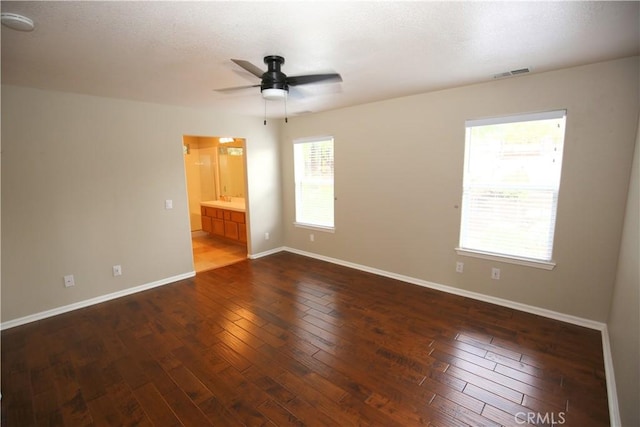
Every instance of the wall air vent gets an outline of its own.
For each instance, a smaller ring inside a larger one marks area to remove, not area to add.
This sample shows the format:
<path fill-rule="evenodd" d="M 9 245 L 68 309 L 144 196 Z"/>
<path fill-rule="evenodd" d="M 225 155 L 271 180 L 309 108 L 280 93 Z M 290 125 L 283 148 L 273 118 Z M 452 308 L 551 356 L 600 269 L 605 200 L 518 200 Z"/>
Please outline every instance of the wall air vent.
<path fill-rule="evenodd" d="M 528 73 L 530 72 L 530 68 L 520 68 L 522 69 L 518 69 L 496 74 L 492 77 L 495 79 L 505 78 Z"/>

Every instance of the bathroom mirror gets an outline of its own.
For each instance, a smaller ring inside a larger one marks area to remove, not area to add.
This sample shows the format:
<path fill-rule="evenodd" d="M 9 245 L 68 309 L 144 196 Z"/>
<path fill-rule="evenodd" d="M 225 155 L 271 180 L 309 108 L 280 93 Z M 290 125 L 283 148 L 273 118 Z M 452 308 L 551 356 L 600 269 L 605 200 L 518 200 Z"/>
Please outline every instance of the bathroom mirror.
<path fill-rule="evenodd" d="M 226 197 L 245 198 L 245 176 L 244 153 L 244 148 L 242 144 L 234 141 L 233 143 L 219 145 L 217 151 L 217 164 L 218 168 L 217 175 L 217 192 L 219 197 Z"/>

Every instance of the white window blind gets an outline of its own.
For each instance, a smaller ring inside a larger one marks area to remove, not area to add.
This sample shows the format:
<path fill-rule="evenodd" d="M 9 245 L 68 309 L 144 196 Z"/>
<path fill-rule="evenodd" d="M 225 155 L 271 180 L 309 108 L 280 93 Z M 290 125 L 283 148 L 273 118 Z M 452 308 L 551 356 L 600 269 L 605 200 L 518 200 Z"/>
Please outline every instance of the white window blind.
<path fill-rule="evenodd" d="M 553 245 L 564 141 L 566 110 L 548 112 L 465 122 L 466 136 L 460 243 L 460 249 L 520 259 L 548 262 L 552 259 Z"/>
<path fill-rule="evenodd" d="M 334 229 L 334 140 L 330 137 L 299 140 L 294 141 L 295 208 L 295 221 L 297 225 L 317 227 L 330 229 Z"/>

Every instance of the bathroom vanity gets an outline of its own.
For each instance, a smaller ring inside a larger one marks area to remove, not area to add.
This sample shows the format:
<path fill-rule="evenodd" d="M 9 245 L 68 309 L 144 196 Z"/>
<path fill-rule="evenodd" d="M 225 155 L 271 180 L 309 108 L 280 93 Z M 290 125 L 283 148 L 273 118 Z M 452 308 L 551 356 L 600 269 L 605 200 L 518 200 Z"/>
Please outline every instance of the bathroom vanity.
<path fill-rule="evenodd" d="M 230 201 L 209 201 L 201 202 L 201 209 L 202 229 L 207 232 L 213 235 L 222 237 L 242 243 L 247 243 L 245 200 L 238 198 L 234 198 Z"/>

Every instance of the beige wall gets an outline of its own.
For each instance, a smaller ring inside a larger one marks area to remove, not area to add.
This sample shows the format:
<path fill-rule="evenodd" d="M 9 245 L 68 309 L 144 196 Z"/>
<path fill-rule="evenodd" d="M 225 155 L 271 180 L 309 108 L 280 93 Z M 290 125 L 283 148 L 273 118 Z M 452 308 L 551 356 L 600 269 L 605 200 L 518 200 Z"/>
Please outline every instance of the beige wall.
<path fill-rule="evenodd" d="M 608 328 L 610 339 L 621 418 L 623 426 L 640 426 L 640 409 L 638 405 L 640 401 L 640 245 L 639 223 L 640 219 L 640 183 L 639 172 L 640 142 L 640 127 L 637 134 L 635 152 L 626 209 L 625 219 L 616 279 L 609 318 Z"/>
<path fill-rule="evenodd" d="M 290 247 L 390 272 L 602 322 L 607 320 L 615 275 L 639 108 L 638 93 L 638 61 L 637 57 L 429 93 L 294 118 L 283 127 L 282 152 L 285 242 Z M 552 271 L 459 256 L 453 251 L 458 243 L 463 168 L 465 120 L 565 108 L 568 112 L 567 126 L 554 253 L 557 267 Z M 315 242 L 309 242 L 309 230 L 294 227 L 294 203 L 292 139 L 331 134 L 335 137 L 336 233 L 315 232 Z M 492 265 L 502 269 L 500 281 L 489 278 Z M 464 261 L 464 274 L 455 274 L 455 262 Z"/>
<path fill-rule="evenodd" d="M 277 126 L 263 126 L 262 119 L 227 115 L 223 113 L 7 86 L 2 86 L 2 247 L 2 322 L 8 321 L 193 271 L 184 165 L 181 144 L 183 135 L 235 135 L 246 138 L 248 166 L 250 253 L 258 253 L 282 246 L 280 182 Z M 74 273 L 77 286 L 65 289 L 62 276 Z M 122 264 L 123 276 L 112 278 L 111 266 Z M 164 199 L 173 199 L 174 210 L 164 210 Z M 264 241 L 264 232 L 270 232 L 271 240 Z"/>
<path fill-rule="evenodd" d="M 2 232 L 2 321 L 9 320 L 191 271 L 188 211 L 180 141 L 183 135 L 235 135 L 247 138 L 248 207 L 251 255 L 284 245 L 380 269 L 599 321 L 606 321 L 616 270 L 638 111 L 638 57 L 480 84 L 299 117 L 282 126 L 281 151 L 277 152 L 278 129 L 253 118 L 232 117 L 219 113 L 6 86 L 2 94 Z M 568 119 L 555 248 L 556 270 L 548 271 L 457 256 L 453 249 L 457 245 L 464 142 L 464 119 L 560 108 L 568 108 Z M 336 233 L 315 232 L 315 243 L 308 240 L 309 230 L 293 227 L 292 139 L 329 134 L 336 137 Z M 74 273 L 78 286 L 64 290 L 61 276 Z M 502 269 L 501 281 L 490 280 L 488 273 L 494 264 Z M 112 278 L 111 265 L 123 265 L 124 276 Z M 465 261 L 465 273 L 455 274 L 455 260 Z M 174 199 L 175 210 L 164 211 L 164 199 Z"/>

